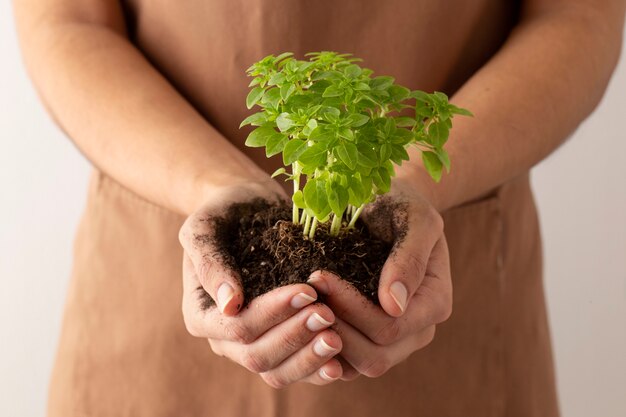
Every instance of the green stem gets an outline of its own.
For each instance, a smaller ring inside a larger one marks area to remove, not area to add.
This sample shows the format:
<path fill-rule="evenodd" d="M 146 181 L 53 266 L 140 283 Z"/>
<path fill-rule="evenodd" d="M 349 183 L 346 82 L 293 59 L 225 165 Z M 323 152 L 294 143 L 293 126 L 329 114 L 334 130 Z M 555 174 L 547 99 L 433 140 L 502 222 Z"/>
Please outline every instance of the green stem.
<path fill-rule="evenodd" d="M 341 228 L 342 221 L 342 217 L 343 215 L 340 216 L 334 215 L 331 226 L 330 231 L 331 236 L 338 236 Z"/>
<path fill-rule="evenodd" d="M 348 228 L 353 228 L 356 222 L 364 207 L 364 205 L 361 205 L 352 216 L 351 220 L 348 226 Z"/>
<path fill-rule="evenodd" d="M 311 229 L 310 229 L 308 237 L 311 239 L 314 239 L 315 232 L 318 224 L 318 222 L 317 218 L 314 217 L 312 222 Z"/>
<path fill-rule="evenodd" d="M 311 218 L 308 214 L 304 213 L 306 214 L 306 218 L 304 226 L 303 234 L 306 236 L 308 235 L 311 224 Z"/>
<path fill-rule="evenodd" d="M 294 195 L 299 189 L 300 169 L 297 162 L 292 164 L 292 173 L 294 176 L 293 185 L 294 183 Z M 293 202 L 292 213 L 292 221 L 294 224 L 298 224 L 300 215 L 298 207 Z"/>
<path fill-rule="evenodd" d="M 307 217 L 306 215 L 306 211 L 303 210 L 301 215 L 299 223 L 302 224 L 304 224 Z"/>

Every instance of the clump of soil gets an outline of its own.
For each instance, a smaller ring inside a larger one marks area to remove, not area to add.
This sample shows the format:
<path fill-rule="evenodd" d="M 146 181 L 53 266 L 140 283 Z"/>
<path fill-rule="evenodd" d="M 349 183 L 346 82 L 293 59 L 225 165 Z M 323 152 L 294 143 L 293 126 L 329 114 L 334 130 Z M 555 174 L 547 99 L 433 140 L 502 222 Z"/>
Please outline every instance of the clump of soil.
<path fill-rule="evenodd" d="M 240 274 L 244 291 L 244 299 L 246 303 L 256 297 L 281 286 L 297 283 L 305 283 L 311 273 L 317 270 L 326 270 L 334 273 L 357 288 L 362 294 L 376 304 L 379 304 L 377 295 L 380 273 L 384 264 L 390 253 L 392 244 L 373 236 L 364 222 L 358 221 L 354 229 L 345 230 L 337 237 L 329 236 L 329 224 L 319 225 L 313 240 L 304 237 L 302 225 L 293 224 L 291 220 L 291 208 L 285 204 L 274 205 L 258 198 L 250 203 L 239 203 L 231 206 L 226 217 L 215 219 L 217 244 L 226 263 Z M 205 307 L 214 306 L 214 301 L 207 295 Z"/>

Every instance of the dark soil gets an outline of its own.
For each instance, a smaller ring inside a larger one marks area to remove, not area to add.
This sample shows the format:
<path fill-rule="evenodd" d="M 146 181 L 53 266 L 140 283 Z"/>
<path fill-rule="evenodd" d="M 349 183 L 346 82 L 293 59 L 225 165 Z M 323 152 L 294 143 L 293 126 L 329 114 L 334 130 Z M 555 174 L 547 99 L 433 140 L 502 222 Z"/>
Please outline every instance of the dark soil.
<path fill-rule="evenodd" d="M 291 207 L 284 205 L 277 206 L 260 199 L 249 203 L 235 204 L 229 209 L 226 217 L 210 220 L 215 222 L 217 243 L 223 254 L 224 262 L 240 274 L 246 303 L 256 297 L 281 286 L 297 283 L 305 283 L 313 271 L 326 270 L 334 273 L 356 287 L 366 297 L 378 305 L 377 293 L 380 273 L 384 264 L 390 253 L 392 245 L 372 235 L 365 224 L 359 220 L 353 229 L 343 231 L 338 237 L 328 235 L 329 223 L 318 226 L 314 240 L 304 237 L 302 226 L 293 224 L 291 220 Z M 207 295 L 205 307 L 214 306 L 214 301 Z"/>

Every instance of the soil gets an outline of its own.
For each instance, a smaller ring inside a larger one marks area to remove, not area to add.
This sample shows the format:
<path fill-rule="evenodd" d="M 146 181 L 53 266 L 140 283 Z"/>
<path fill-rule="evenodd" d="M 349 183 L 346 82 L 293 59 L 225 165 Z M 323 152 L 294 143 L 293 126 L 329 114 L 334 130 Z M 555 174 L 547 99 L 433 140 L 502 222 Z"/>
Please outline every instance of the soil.
<path fill-rule="evenodd" d="M 313 271 L 325 270 L 335 274 L 354 286 L 368 299 L 378 305 L 377 293 L 380 273 L 393 245 L 373 235 L 365 224 L 359 220 L 353 229 L 343 229 L 339 236 L 335 237 L 328 234 L 330 223 L 318 225 L 314 240 L 306 238 L 301 225 L 293 224 L 291 220 L 291 208 L 287 205 L 273 205 L 260 198 L 250 203 L 239 203 L 230 207 L 225 217 L 210 219 L 215 222 L 216 232 L 216 244 L 220 249 L 225 263 L 239 273 L 244 291 L 244 299 L 246 303 L 256 297 L 281 286 L 297 283 L 305 283 Z M 205 308 L 214 305 L 214 301 L 206 294 Z"/>

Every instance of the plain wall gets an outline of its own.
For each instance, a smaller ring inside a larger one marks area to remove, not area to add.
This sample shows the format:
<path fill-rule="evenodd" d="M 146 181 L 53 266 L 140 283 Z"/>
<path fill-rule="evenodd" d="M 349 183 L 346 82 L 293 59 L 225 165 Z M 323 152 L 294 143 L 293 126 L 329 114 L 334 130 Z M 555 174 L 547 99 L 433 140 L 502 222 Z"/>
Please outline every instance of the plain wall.
<path fill-rule="evenodd" d="M 570 417 L 626 417 L 626 208 L 626 138 L 622 127 L 626 114 L 626 64 L 623 58 L 602 104 L 565 145 L 532 172 L 544 233 L 546 285 L 563 415 Z M 9 2 L 0 3 L 0 50 L 3 54 L 0 69 L 0 265 L 0 416 L 44 416 L 47 385 L 57 341 L 71 262 L 72 239 L 84 202 L 89 165 L 46 115 L 25 74 L 19 57 Z"/>

